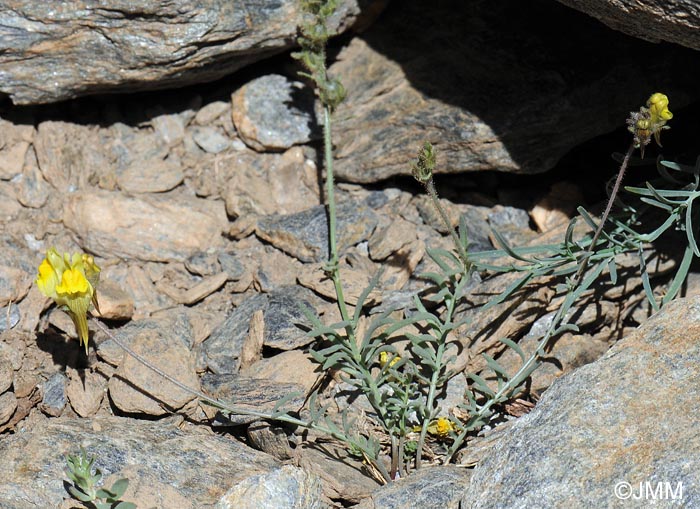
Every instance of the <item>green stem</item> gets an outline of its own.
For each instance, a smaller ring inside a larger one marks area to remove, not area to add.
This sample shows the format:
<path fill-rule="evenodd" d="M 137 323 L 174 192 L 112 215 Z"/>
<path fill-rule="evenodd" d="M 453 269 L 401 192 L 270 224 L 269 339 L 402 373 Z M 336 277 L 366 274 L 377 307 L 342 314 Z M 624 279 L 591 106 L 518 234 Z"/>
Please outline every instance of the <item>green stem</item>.
<path fill-rule="evenodd" d="M 471 265 L 466 252 L 449 219 L 441 203 L 435 187 L 433 179 L 431 175 L 424 183 L 424 186 L 440 216 L 445 226 L 449 232 L 454 243 L 458 254 L 465 268 L 468 269 Z"/>
<path fill-rule="evenodd" d="M 447 305 L 445 320 L 442 324 L 436 354 L 436 363 L 438 369 L 433 370 L 430 381 L 429 390 L 426 401 L 426 407 L 428 414 L 422 424 L 416 451 L 416 469 L 421 468 L 422 460 L 422 453 L 427 432 L 430 422 L 436 414 L 433 407 L 438 388 L 438 383 L 440 379 L 448 332 L 445 331 L 452 322 L 455 308 L 458 300 L 457 296 L 461 293 L 462 288 L 467 281 L 467 277 L 462 277 L 455 286 L 454 295 L 446 299 Z"/>
<path fill-rule="evenodd" d="M 350 321 L 350 316 L 345 301 L 343 288 L 340 275 L 336 228 L 336 208 L 334 188 L 333 156 L 332 149 L 332 132 L 331 109 L 329 106 L 324 106 L 324 163 L 326 170 L 326 199 L 328 211 L 329 223 L 329 260 L 328 267 L 335 289 L 339 309 L 341 316 L 344 321 Z M 345 328 L 348 335 L 348 339 L 354 341 L 354 332 L 348 324 Z"/>

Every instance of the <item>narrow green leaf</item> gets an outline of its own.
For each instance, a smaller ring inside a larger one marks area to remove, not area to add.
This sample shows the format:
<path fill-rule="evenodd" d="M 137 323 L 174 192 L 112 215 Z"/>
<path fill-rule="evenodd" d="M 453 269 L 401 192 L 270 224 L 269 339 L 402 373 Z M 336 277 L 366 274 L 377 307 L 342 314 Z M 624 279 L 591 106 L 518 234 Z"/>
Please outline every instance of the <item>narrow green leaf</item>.
<path fill-rule="evenodd" d="M 669 286 L 666 294 L 662 300 L 662 305 L 664 305 L 671 301 L 676 295 L 685 281 L 692 261 L 694 256 L 694 252 L 690 246 L 687 246 L 684 252 L 684 254 L 675 276 L 673 280 Z"/>

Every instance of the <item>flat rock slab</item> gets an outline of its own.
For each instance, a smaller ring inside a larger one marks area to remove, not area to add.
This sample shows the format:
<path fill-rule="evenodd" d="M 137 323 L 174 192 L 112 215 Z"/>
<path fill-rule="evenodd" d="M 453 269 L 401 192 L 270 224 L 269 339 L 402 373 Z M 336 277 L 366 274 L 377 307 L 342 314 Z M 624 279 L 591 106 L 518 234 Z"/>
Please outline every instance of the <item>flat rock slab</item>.
<path fill-rule="evenodd" d="M 674 72 L 674 68 L 695 69 L 693 53 L 683 48 L 660 47 L 619 34 L 553 2 L 524 3 L 501 0 L 474 3 L 450 2 L 436 4 L 427 10 L 422 0 L 409 0 L 391 3 L 383 15 L 368 31 L 353 39 L 330 68 L 330 75 L 341 78 L 349 97 L 336 110 L 334 125 L 337 176 L 348 181 L 370 183 L 398 175 L 410 176 L 410 163 L 426 140 L 437 148 L 438 173 L 490 170 L 524 174 L 542 173 L 552 168 L 564 154 L 588 139 L 624 126 L 630 111 L 639 108 L 654 89 L 664 90 L 679 108 L 697 96 L 697 76 Z M 641 57 L 654 69 L 637 65 Z M 416 30 L 415 26 L 441 28 Z M 653 87 L 647 78 L 653 72 Z"/>
<path fill-rule="evenodd" d="M 287 409 L 298 411 L 304 403 L 306 394 L 304 387 L 294 383 L 283 383 L 261 378 L 249 378 L 232 374 L 219 375 L 208 373 L 202 376 L 202 387 L 206 393 L 219 400 L 250 411 L 272 413 L 279 401 L 295 393 L 297 395 L 286 403 L 281 409 Z M 227 415 L 226 418 L 217 417 L 215 424 L 224 425 L 236 425 L 247 424 L 257 421 L 259 417 L 247 415 Z M 217 409 L 207 406 L 204 411 L 212 410 L 212 415 L 219 415 Z"/>
<path fill-rule="evenodd" d="M 617 500 L 614 489 L 618 483 L 629 483 L 633 493 L 638 493 L 640 484 L 649 483 L 653 491 L 659 482 L 668 482 L 673 490 L 683 483 L 683 507 L 700 507 L 700 492 L 694 488 L 700 485 L 700 438 L 697 431 L 700 424 L 700 326 L 700 297 L 674 301 L 629 336 L 616 344 L 604 357 L 556 381 L 545 394 L 535 409 L 515 423 L 474 471 L 471 484 L 462 501 L 462 508 L 587 507 L 650 507 L 648 498 Z"/>
<path fill-rule="evenodd" d="M 298 2 L 254 2 L 239 0 L 187 0 L 175 2 L 154 2 L 147 0 L 119 0 L 106 7 L 77 0 L 69 0 L 58 5 L 40 0 L 30 0 L 19 3 L 2 0 L 0 4 L 0 38 L 3 42 L 3 51 L 0 55 L 0 92 L 8 94 L 15 104 L 32 104 L 59 101 L 84 95 L 108 92 L 171 88 L 218 79 L 254 62 L 293 47 L 301 18 Z M 331 30 L 342 32 L 357 20 L 368 2 L 341 0 L 337 12 L 330 21 Z M 367 9 L 368 16 L 376 15 L 376 9 Z"/>
<path fill-rule="evenodd" d="M 3 509 L 25 509 L 29 507 L 57 507 L 67 494 L 64 485 L 65 454 L 78 454 L 80 445 L 97 458 L 94 466 L 100 468 L 109 484 L 118 478 L 127 477 L 130 482 L 124 500 L 136 502 L 139 507 L 166 507 L 184 509 L 224 507 L 258 508 L 261 500 L 274 496 L 274 507 L 284 508 L 303 507 L 320 507 L 320 483 L 316 477 L 292 466 L 283 466 L 271 457 L 223 436 L 185 433 L 166 421 L 154 422 L 124 418 L 111 417 L 95 419 L 48 419 L 20 434 L 4 436 L 0 443 L 0 497 Z"/>
<path fill-rule="evenodd" d="M 69 199 L 63 215 L 64 224 L 82 239 L 81 245 L 86 249 L 101 256 L 156 261 L 183 261 L 196 252 L 204 251 L 220 242 L 222 233 L 228 225 L 223 203 L 189 197 L 172 198 L 146 195 L 138 198 L 102 191 L 75 192 Z"/>

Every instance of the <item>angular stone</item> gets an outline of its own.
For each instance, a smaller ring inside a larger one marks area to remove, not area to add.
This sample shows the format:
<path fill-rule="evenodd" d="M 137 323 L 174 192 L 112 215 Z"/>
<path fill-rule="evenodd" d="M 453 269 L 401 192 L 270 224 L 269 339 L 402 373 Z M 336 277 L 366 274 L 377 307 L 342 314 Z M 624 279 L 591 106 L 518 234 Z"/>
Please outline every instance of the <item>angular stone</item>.
<path fill-rule="evenodd" d="M 269 296 L 262 294 L 256 294 L 244 301 L 235 309 L 231 313 L 222 324 L 213 331 L 209 338 L 200 345 L 201 354 L 208 369 L 215 373 L 238 373 L 241 349 L 248 334 L 250 321 L 255 311 L 267 309 Z"/>
<path fill-rule="evenodd" d="M 318 171 L 314 163 L 306 158 L 300 147 L 294 147 L 281 154 L 257 154 L 247 151 L 232 158 L 231 164 L 235 169 L 225 185 L 224 197 L 228 214 L 234 217 L 251 215 L 286 214 L 301 212 L 319 203 Z"/>
<path fill-rule="evenodd" d="M 193 139 L 198 146 L 208 153 L 217 154 L 231 147 L 232 143 L 232 140 L 225 136 L 216 129 L 210 126 L 196 127 L 193 132 Z"/>
<path fill-rule="evenodd" d="M 357 505 L 355 509 L 400 509 L 406 507 L 419 507 L 423 509 L 460 509 L 460 502 L 465 491 L 468 486 L 472 471 L 465 468 L 449 465 L 447 466 L 425 467 L 412 473 L 406 478 L 386 485 L 379 488 L 366 500 Z"/>
<path fill-rule="evenodd" d="M 3 308 L 0 308 L 0 332 L 11 329 L 19 323 L 21 319 L 21 314 L 18 306 L 14 304 L 10 304 L 10 310 L 7 305 Z"/>
<path fill-rule="evenodd" d="M 155 261 L 182 261 L 195 252 L 204 250 L 218 244 L 221 239 L 221 234 L 227 227 L 228 223 L 223 206 L 220 202 L 184 197 L 173 199 L 158 196 L 128 197 L 121 194 L 101 191 L 82 191 L 71 196 L 64 212 L 64 224 L 82 239 L 84 248 L 105 257 L 133 258 Z M 113 214 L 115 210 L 119 211 L 118 215 Z"/>
<path fill-rule="evenodd" d="M 88 455 L 96 457 L 95 466 L 104 472 L 109 486 L 117 479 L 126 477 L 131 481 L 123 499 L 137 503 L 139 507 L 150 507 L 186 509 L 224 507 L 252 509 L 266 506 L 261 501 L 264 493 L 282 502 L 273 506 L 282 509 L 300 507 L 321 508 L 317 479 L 295 467 L 284 467 L 271 457 L 224 436 L 181 431 L 169 420 L 153 422 L 115 417 L 90 419 L 50 419 L 25 428 L 22 434 L 7 435 L 0 443 L 0 498 L 7 509 L 25 509 L 29 507 L 55 507 L 57 501 L 67 496 L 63 482 L 66 454 L 78 454 L 80 444 L 84 445 Z M 251 496 L 250 505 L 244 496 Z M 45 473 L 38 477 L 37 470 Z"/>
<path fill-rule="evenodd" d="M 229 280 L 239 280 L 243 275 L 245 268 L 234 253 L 223 252 L 218 254 L 217 258 L 223 270 L 227 273 Z"/>
<path fill-rule="evenodd" d="M 14 370 L 11 361 L 5 355 L 0 348 L 0 394 L 1 394 L 8 390 L 11 386 L 13 382 Z"/>
<path fill-rule="evenodd" d="M 67 402 L 66 393 L 66 385 L 67 381 L 66 376 L 62 373 L 56 373 L 43 384 L 43 398 L 39 408 L 46 414 L 55 417 L 61 414 Z"/>
<path fill-rule="evenodd" d="M 128 413 L 143 413 L 151 415 L 162 415 L 181 408 L 196 397 L 171 383 L 127 354 L 119 365 L 117 372 L 109 381 L 109 394 L 114 404 L 121 410 Z M 126 332 L 120 330 L 120 337 L 129 336 L 128 344 L 130 348 L 167 374 L 195 390 L 199 391 L 199 381 L 196 374 L 194 358 L 188 347 L 189 339 L 182 338 L 175 329 L 164 325 L 162 321 L 149 320 L 134 323 Z"/>
<path fill-rule="evenodd" d="M 11 419 L 17 408 L 17 398 L 13 392 L 7 392 L 0 394 L 0 425 L 7 423 Z"/>
<path fill-rule="evenodd" d="M 300 309 L 300 303 L 313 310 L 314 296 L 306 289 L 295 286 L 278 288 L 269 294 L 256 294 L 242 302 L 211 335 L 201 346 L 203 359 L 209 369 L 216 374 L 237 373 L 240 367 L 241 349 L 248 336 L 252 316 L 257 311 L 262 311 L 264 319 L 264 346 L 287 350 L 303 347 L 314 340 L 295 324 L 306 323 L 306 319 Z"/>
<path fill-rule="evenodd" d="M 241 375 L 249 377 L 262 378 L 277 382 L 290 382 L 302 386 L 307 394 L 322 374 L 319 364 L 312 359 L 309 354 L 305 353 L 300 350 L 291 350 L 282 352 L 271 357 L 261 359 L 250 366 L 241 370 Z"/>
<path fill-rule="evenodd" d="M 39 168 L 34 150 L 30 150 L 26 156 L 26 162 L 21 174 L 13 179 L 16 187 L 16 195 L 18 200 L 23 206 L 31 208 L 41 208 L 47 201 L 51 192 L 51 186 L 45 181 Z"/>
<path fill-rule="evenodd" d="M 34 144 L 38 163 L 45 180 L 60 193 L 73 191 L 91 179 L 89 178 L 101 169 L 112 167 L 101 149 L 102 145 L 101 138 L 96 128 L 62 121 L 44 121 L 39 125 Z"/>
<path fill-rule="evenodd" d="M 134 302 L 132 297 L 117 283 L 109 279 L 101 278 L 97 290 L 97 299 L 99 307 L 99 312 L 93 311 L 94 315 L 111 320 L 128 320 L 132 318 L 134 313 Z"/>
<path fill-rule="evenodd" d="M 145 161 L 140 161 L 130 166 L 117 176 L 117 183 L 122 190 L 131 193 L 158 193 L 168 191 L 176 187 L 181 184 L 184 178 L 184 174 L 179 165 L 169 159 L 164 160 L 155 158 Z"/>
<path fill-rule="evenodd" d="M 26 2 L 14 8 L 0 10 L 0 39 L 4 40 L 5 51 L 0 57 L 0 91 L 10 96 L 15 104 L 42 103 L 69 99 L 80 95 L 146 89 L 178 88 L 189 84 L 214 81 L 256 61 L 287 50 L 294 46 L 301 15 L 298 4 L 283 2 L 252 4 L 238 0 L 213 0 L 203 3 L 193 0 L 161 5 L 141 0 L 132 0 L 112 5 L 107 9 L 86 8 L 82 1 L 70 0 L 57 7 L 53 4 L 42 2 Z M 330 30 L 343 32 L 359 18 L 365 3 L 354 0 L 342 0 L 338 12 L 329 20 Z M 379 9 L 367 9 L 365 18 L 378 15 Z"/>
<path fill-rule="evenodd" d="M 95 415 L 99 409 L 106 392 L 107 382 L 104 375 L 95 371 L 80 373 L 75 370 L 69 370 L 69 379 L 66 390 L 66 394 L 72 408 L 80 417 L 89 417 Z"/>
<path fill-rule="evenodd" d="M 221 401 L 236 407 L 253 411 L 271 413 L 277 404 L 283 397 L 295 394 L 293 398 L 285 403 L 283 408 L 298 411 L 305 400 L 304 388 L 298 384 L 274 382 L 267 379 L 248 378 L 232 374 L 219 375 L 206 372 L 201 379 L 204 392 Z M 236 425 L 247 424 L 257 421 L 260 417 L 238 414 L 217 417 L 218 425 Z M 204 409 L 212 418 L 219 411 L 213 407 L 206 405 Z"/>
<path fill-rule="evenodd" d="M 194 124 L 202 126 L 213 124 L 217 119 L 229 110 L 230 106 L 230 102 L 220 101 L 214 101 L 199 109 L 196 114 L 194 120 Z"/>
<path fill-rule="evenodd" d="M 198 252 L 189 257 L 185 262 L 185 267 L 190 273 L 202 276 L 210 276 L 221 272 L 221 266 L 215 253 L 205 252 Z"/>
<path fill-rule="evenodd" d="M 700 355 L 700 297 L 673 301 L 629 336 L 620 341 L 602 358 L 559 379 L 546 391 L 534 410 L 517 421 L 476 468 L 469 487 L 462 500 L 462 507 L 477 508 L 528 507 L 564 507 L 573 500 L 584 501 L 587 507 L 608 507 L 615 496 L 613 490 L 619 482 L 629 483 L 635 494 L 647 481 L 654 490 L 657 482 L 682 483 L 684 487 L 696 486 L 700 481 L 700 470 L 689 467 L 688 459 L 698 457 L 700 446 L 697 431 L 700 421 L 700 375 L 697 369 Z M 700 494 L 692 489 L 684 489 L 682 504 L 688 507 L 700 506 Z M 628 499 L 629 507 L 649 507 L 649 499 Z"/>
<path fill-rule="evenodd" d="M 4 119 L 0 119 L 0 150 L 0 179 L 4 180 L 8 180 L 21 173 L 27 152 L 35 134 L 33 126 L 17 125 Z"/>
<path fill-rule="evenodd" d="M 281 216 L 273 215 L 260 218 L 255 232 L 259 237 L 280 249 L 304 262 L 318 262 L 328 258 L 328 235 L 327 218 L 325 207 L 317 206 L 303 212 Z M 353 203 L 344 203 L 337 206 L 336 214 L 337 218 L 338 249 L 340 254 L 350 247 L 368 239 L 377 224 L 377 217 L 372 210 L 364 206 Z"/>
<path fill-rule="evenodd" d="M 314 95 L 313 90 L 299 82 L 292 82 L 282 75 L 273 74 L 254 79 L 232 94 L 232 114 L 234 123 L 241 139 L 249 146 L 257 151 L 274 150 L 283 150 L 297 144 L 302 144 L 311 140 L 313 127 L 316 135 L 318 135 L 318 127 L 314 125 Z"/>

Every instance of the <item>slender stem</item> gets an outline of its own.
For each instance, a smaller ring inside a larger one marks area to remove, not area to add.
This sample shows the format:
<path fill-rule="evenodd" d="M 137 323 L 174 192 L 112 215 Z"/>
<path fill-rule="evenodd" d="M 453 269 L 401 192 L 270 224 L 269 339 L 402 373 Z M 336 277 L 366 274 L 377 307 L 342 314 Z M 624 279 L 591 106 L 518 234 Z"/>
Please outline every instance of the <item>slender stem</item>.
<path fill-rule="evenodd" d="M 595 249 L 595 246 L 606 222 L 618 192 L 631 156 L 635 148 L 635 144 L 633 142 L 628 149 L 622 162 L 612 191 L 603 214 L 589 246 L 582 258 L 581 264 L 572 281 L 577 282 L 583 274 L 588 264 L 589 259 Z"/>
<path fill-rule="evenodd" d="M 424 186 L 429 195 L 445 226 L 449 232 L 457 250 L 459 256 L 466 269 L 470 268 L 470 263 L 466 252 L 455 231 L 455 229 L 452 225 L 445 211 L 440 202 L 434 183 L 432 176 L 424 182 Z"/>
<path fill-rule="evenodd" d="M 436 415 L 433 411 L 434 403 L 437 392 L 439 379 L 440 379 L 448 332 L 444 329 L 450 329 L 449 325 L 451 324 L 456 304 L 458 300 L 457 296 L 461 293 L 462 287 L 466 282 L 468 278 L 461 278 L 455 287 L 453 296 L 446 298 L 447 310 L 446 308 L 445 319 L 441 327 L 441 333 L 438 342 L 438 347 L 436 353 L 436 364 L 439 368 L 432 371 L 428 394 L 426 400 L 426 408 L 428 412 L 427 418 L 423 421 L 419 437 L 416 453 L 416 469 L 421 468 L 422 462 L 422 454 L 427 430 L 431 420 Z"/>
<path fill-rule="evenodd" d="M 350 320 L 350 316 L 346 306 L 340 274 L 337 244 L 336 221 L 336 208 L 334 188 L 333 156 L 332 149 L 332 129 L 331 110 L 329 106 L 324 106 L 324 163 L 326 170 L 326 199 L 328 210 L 329 222 L 329 267 L 330 273 L 335 289 L 340 313 L 343 320 L 346 321 Z M 347 325 L 346 330 L 350 339 L 355 338 L 351 327 Z"/>
<path fill-rule="evenodd" d="M 334 429 L 315 423 L 298 419 L 286 413 L 275 415 L 271 413 L 261 412 L 234 406 L 213 398 L 192 388 L 166 373 L 130 348 L 99 321 L 95 319 L 93 323 L 129 355 L 144 366 L 188 393 L 213 406 L 235 415 L 246 415 L 274 421 L 284 422 L 325 433 L 341 441 L 354 446 L 363 451 L 387 482 L 392 481 L 389 473 L 378 458 L 374 458 L 363 448 L 363 444 L 357 442 L 350 437 Z"/>

